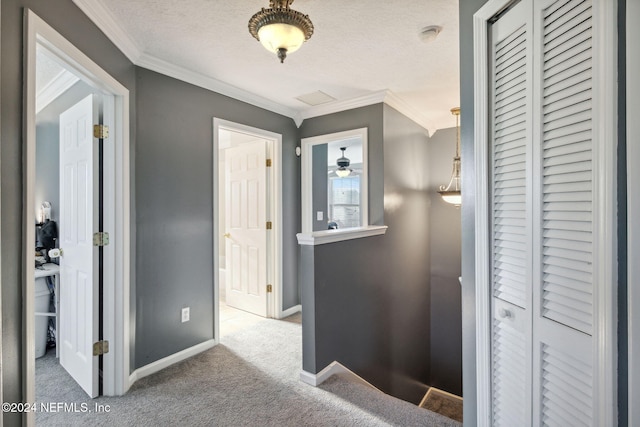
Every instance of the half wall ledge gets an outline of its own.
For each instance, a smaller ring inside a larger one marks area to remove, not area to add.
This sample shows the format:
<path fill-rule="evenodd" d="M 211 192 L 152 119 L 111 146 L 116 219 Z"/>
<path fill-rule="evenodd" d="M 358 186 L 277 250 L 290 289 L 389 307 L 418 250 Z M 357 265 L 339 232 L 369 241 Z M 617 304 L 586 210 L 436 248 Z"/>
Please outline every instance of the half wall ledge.
<path fill-rule="evenodd" d="M 345 229 L 337 229 L 317 231 L 309 234 L 307 233 L 297 233 L 298 245 L 307 245 L 312 246 L 349 240 L 386 234 L 388 226 L 367 226 L 365 227 L 357 227 Z"/>

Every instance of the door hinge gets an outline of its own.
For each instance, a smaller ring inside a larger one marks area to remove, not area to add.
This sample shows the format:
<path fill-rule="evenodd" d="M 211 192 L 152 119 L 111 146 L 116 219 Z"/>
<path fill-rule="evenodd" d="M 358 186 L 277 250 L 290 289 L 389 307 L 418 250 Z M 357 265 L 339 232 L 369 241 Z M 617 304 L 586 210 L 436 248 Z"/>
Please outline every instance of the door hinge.
<path fill-rule="evenodd" d="M 267 293 L 272 293 L 273 291 L 272 286 L 273 285 L 269 284 L 267 286 Z"/>
<path fill-rule="evenodd" d="M 109 233 L 105 232 L 98 232 L 93 234 L 93 245 L 96 246 L 107 246 L 109 243 Z"/>
<path fill-rule="evenodd" d="M 266 167 L 271 167 L 272 165 L 272 159 L 266 159 Z"/>
<path fill-rule="evenodd" d="M 93 131 L 94 135 L 95 138 L 100 139 L 107 139 L 109 136 L 109 127 L 105 125 L 103 125 L 97 124 L 99 125 L 94 125 Z"/>
<path fill-rule="evenodd" d="M 267 221 L 266 225 L 266 229 L 269 230 L 273 229 L 272 228 L 272 223 L 271 221 Z"/>
<path fill-rule="evenodd" d="M 109 343 L 107 340 L 103 340 L 97 342 L 93 344 L 93 356 L 97 356 L 105 354 L 109 352 Z"/>

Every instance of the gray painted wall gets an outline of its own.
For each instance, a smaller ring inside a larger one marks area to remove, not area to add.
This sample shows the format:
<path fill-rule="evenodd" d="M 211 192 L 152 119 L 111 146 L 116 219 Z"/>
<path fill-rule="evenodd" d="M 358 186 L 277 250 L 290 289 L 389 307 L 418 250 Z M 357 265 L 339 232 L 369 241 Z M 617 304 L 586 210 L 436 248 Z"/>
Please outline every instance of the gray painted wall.
<path fill-rule="evenodd" d="M 309 308 L 315 311 L 315 323 L 303 331 L 303 369 L 314 374 L 336 359 L 384 391 L 405 400 L 418 403 L 426 391 L 430 380 L 430 339 L 429 211 L 427 145 L 426 131 L 390 107 L 379 104 L 342 113 L 305 120 L 301 128 L 303 137 L 312 136 L 368 126 L 369 146 L 370 217 L 384 220 L 389 227 L 386 235 L 302 248 L 301 273 L 313 268 L 313 278 L 301 274 L 303 301 L 303 321 L 307 321 Z"/>
<path fill-rule="evenodd" d="M 22 239 L 23 218 L 22 199 L 23 178 L 22 155 L 22 116 L 23 108 L 22 97 L 23 47 L 22 43 L 23 25 L 23 7 L 30 8 L 129 89 L 135 100 L 135 85 L 134 68 L 122 53 L 116 49 L 101 31 L 69 0 L 2 0 L 2 9 L 0 31 L 2 59 L 0 76 L 1 92 L 1 117 L 2 127 L 0 135 L 1 145 L 0 149 L 2 190 L 1 195 L 2 273 L 2 348 L 3 400 L 10 402 L 22 402 L 23 385 L 21 376 L 22 368 L 22 301 L 21 264 L 25 248 Z M 2 416 L 7 426 L 20 424 L 20 415 L 6 413 Z M 132 111 L 131 121 L 136 122 Z M 135 136 L 135 126 L 131 133 Z"/>
<path fill-rule="evenodd" d="M 458 280 L 461 270 L 461 237 L 460 208 L 444 202 L 437 192 L 440 185 L 447 185 L 451 176 L 453 158 L 455 154 L 456 127 L 436 131 L 429 140 L 429 186 L 430 210 L 431 292 L 431 385 L 458 395 L 462 395 L 462 338 L 461 287 Z"/>
<path fill-rule="evenodd" d="M 93 92 L 92 88 L 80 80 L 39 112 L 36 117 L 36 166 L 35 199 L 36 215 L 39 211 L 39 207 L 43 201 L 49 201 L 52 205 L 51 213 L 54 220 L 59 222 L 59 115 L 88 95 Z"/>
<path fill-rule="evenodd" d="M 327 230 L 328 213 L 327 211 L 328 185 L 327 171 L 328 165 L 328 148 L 327 144 L 320 144 L 312 146 L 312 157 L 313 161 L 312 168 L 312 207 L 311 211 L 312 219 L 312 231 Z M 318 221 L 316 213 L 323 212 L 323 219 Z"/>
<path fill-rule="evenodd" d="M 300 229 L 299 160 L 294 153 L 298 140 L 298 131 L 291 119 L 235 100 L 142 68 L 137 68 L 137 92 L 136 109 L 138 113 L 136 162 L 137 224 L 136 328 L 135 368 L 140 367 L 204 341 L 213 338 L 213 272 L 219 262 L 213 258 L 213 219 L 213 179 L 218 177 L 218 165 L 213 165 L 213 142 L 212 116 L 282 134 L 283 138 L 283 260 L 284 309 L 297 305 L 300 299 L 297 281 L 297 241 L 295 235 Z M 187 306 L 191 308 L 191 322 L 180 322 L 180 310 Z"/>

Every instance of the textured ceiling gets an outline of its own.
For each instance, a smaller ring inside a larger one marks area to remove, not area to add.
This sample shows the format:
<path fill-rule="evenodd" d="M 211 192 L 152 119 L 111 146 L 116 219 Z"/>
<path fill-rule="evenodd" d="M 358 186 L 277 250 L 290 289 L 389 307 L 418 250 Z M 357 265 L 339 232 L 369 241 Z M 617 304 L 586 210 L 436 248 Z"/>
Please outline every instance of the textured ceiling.
<path fill-rule="evenodd" d="M 51 82 L 60 77 L 61 74 L 65 72 L 65 69 L 51 59 L 47 55 L 43 53 L 41 49 L 37 49 L 36 54 L 36 92 L 40 92 L 48 86 Z"/>
<path fill-rule="evenodd" d="M 294 111 L 303 111 L 311 107 L 295 98 L 319 90 L 335 98 L 339 102 L 385 90 L 389 90 L 407 106 L 423 118 L 422 125 L 432 130 L 456 125 L 449 109 L 459 105 L 458 0 L 295 0 L 291 8 L 309 15 L 316 29 L 312 38 L 280 64 L 275 55 L 268 52 L 247 32 L 248 19 L 263 7 L 268 7 L 268 0 L 223 1 L 219 0 L 73 0 L 80 4 L 95 3 L 108 12 L 131 43 L 143 56 L 161 60 L 241 89 Z M 444 28 L 435 41 L 426 44 L 420 37 L 421 28 L 436 24 Z"/>

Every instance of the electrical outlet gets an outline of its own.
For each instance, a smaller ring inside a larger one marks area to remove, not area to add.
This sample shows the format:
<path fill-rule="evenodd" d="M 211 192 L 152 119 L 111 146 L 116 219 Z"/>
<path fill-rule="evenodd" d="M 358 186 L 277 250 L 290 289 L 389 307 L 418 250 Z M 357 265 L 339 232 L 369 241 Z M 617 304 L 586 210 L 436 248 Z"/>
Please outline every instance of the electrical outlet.
<path fill-rule="evenodd" d="M 317 221 L 322 221 L 323 219 L 323 211 L 317 211 Z"/>
<path fill-rule="evenodd" d="M 181 315 L 182 323 L 186 322 L 190 320 L 190 308 L 188 307 L 184 308 L 182 308 Z"/>

